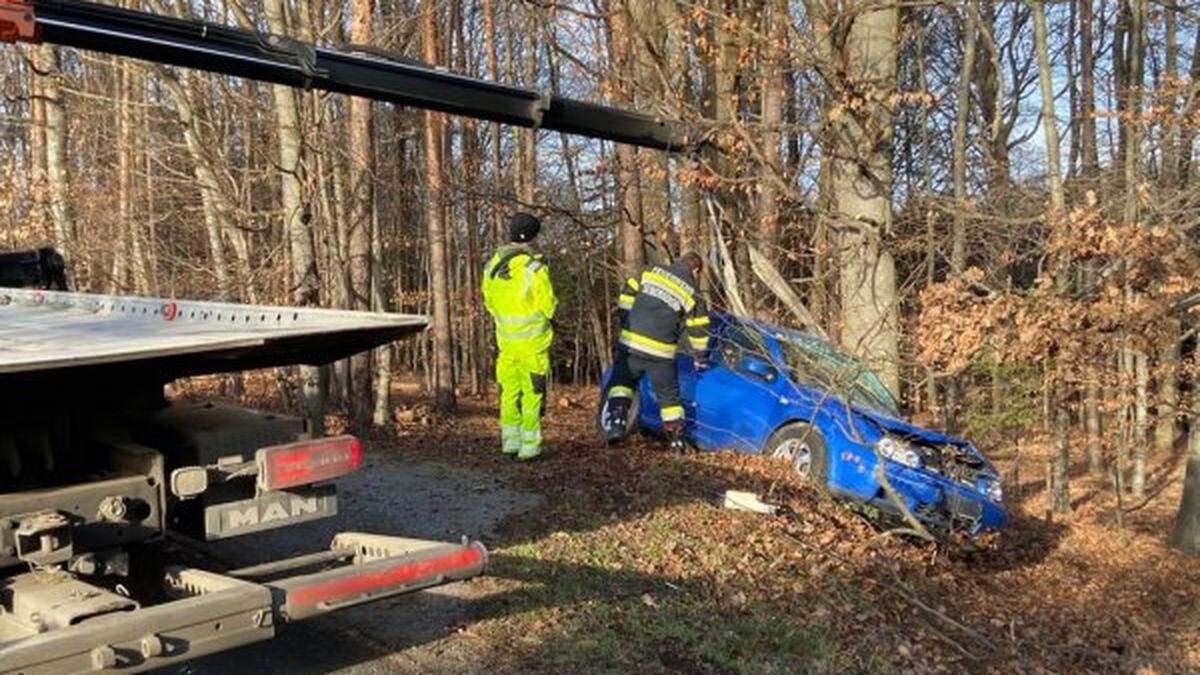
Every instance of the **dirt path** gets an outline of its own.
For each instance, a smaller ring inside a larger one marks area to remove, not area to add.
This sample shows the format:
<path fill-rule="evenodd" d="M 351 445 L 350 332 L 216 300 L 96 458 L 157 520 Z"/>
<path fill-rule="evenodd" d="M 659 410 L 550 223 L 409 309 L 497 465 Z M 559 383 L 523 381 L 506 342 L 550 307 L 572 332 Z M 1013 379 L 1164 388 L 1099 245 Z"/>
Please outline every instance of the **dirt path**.
<path fill-rule="evenodd" d="M 429 461 L 410 463 L 390 453 L 374 452 L 364 469 L 340 482 L 340 515 L 327 521 L 219 543 L 211 548 L 212 556 L 233 567 L 258 561 L 282 558 L 324 548 L 337 531 L 359 531 L 451 541 L 465 535 L 486 540 L 505 518 L 530 510 L 543 500 L 537 495 L 507 488 L 504 481 L 479 470 Z M 265 673 L 407 673 L 464 672 L 464 668 L 480 668 L 459 645 L 441 642 L 470 617 L 472 604 L 491 592 L 485 580 L 456 584 L 348 610 L 300 624 L 283 627 L 277 639 L 163 671 L 196 675 L 261 675 Z"/>

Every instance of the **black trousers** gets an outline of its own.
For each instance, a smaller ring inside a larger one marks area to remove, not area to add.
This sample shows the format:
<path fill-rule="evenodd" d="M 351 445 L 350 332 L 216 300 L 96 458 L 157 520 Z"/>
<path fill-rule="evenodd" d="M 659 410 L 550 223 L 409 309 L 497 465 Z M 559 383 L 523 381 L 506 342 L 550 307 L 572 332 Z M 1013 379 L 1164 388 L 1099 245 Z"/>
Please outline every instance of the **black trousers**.
<path fill-rule="evenodd" d="M 626 349 L 619 349 L 615 360 L 607 395 L 610 399 L 626 393 L 630 398 L 636 396 L 640 380 L 644 375 L 650 379 L 651 386 L 659 405 L 664 422 L 684 419 L 675 361 L 644 356 Z"/>

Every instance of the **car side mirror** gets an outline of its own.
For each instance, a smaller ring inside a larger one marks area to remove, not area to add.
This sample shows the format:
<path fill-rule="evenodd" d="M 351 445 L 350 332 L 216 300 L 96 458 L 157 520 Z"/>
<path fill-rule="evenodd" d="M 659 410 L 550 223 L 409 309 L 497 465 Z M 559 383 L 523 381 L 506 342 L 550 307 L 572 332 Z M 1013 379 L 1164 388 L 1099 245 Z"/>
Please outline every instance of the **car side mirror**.
<path fill-rule="evenodd" d="M 746 354 L 742 358 L 739 364 L 739 370 L 767 382 L 773 382 L 778 377 L 778 373 L 777 369 L 764 359 L 756 355 Z"/>

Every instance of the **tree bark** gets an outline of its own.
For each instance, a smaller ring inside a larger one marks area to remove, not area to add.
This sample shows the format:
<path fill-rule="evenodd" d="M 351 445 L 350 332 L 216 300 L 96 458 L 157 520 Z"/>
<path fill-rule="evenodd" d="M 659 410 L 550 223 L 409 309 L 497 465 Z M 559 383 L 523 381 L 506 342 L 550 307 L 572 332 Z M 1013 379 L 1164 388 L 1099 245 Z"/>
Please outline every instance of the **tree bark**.
<path fill-rule="evenodd" d="M 1189 417 L 1188 452 L 1183 491 L 1173 530 L 1168 541 L 1172 547 L 1192 555 L 1200 555 L 1200 389 L 1196 388 L 1194 380 L 1191 398 L 1191 411 Z M 1200 350 L 1194 354 L 1195 366 L 1200 371 Z"/>
<path fill-rule="evenodd" d="M 1081 99 L 1080 106 L 1081 158 L 1084 176 L 1094 177 L 1099 169 L 1095 108 L 1095 55 L 1093 33 L 1093 23 L 1094 17 L 1093 0 L 1079 0 L 1080 41 L 1080 71 Z"/>
<path fill-rule="evenodd" d="M 784 72 L 787 26 L 790 19 L 786 0 L 768 0 L 764 18 L 766 25 L 767 44 L 763 50 L 761 82 L 762 108 L 761 121 L 762 125 L 761 142 L 763 158 L 757 190 L 758 250 L 774 265 L 778 265 L 781 227 L 780 195 L 776 182 L 784 170 L 782 142 L 782 130 L 784 107 Z"/>
<path fill-rule="evenodd" d="M 280 194 L 286 236 L 291 260 L 291 301 L 298 306 L 308 306 L 318 304 L 320 287 L 310 221 L 304 206 L 304 184 L 301 177 L 301 125 L 299 108 L 294 90 L 284 85 L 272 85 L 279 148 Z M 311 366 L 300 366 L 300 375 L 304 412 L 314 432 L 320 435 L 324 429 L 324 402 L 322 393 L 320 368 Z M 284 4 L 284 0 L 266 0 L 265 7 L 268 26 L 273 33 L 279 35 L 289 34 Z"/>
<path fill-rule="evenodd" d="M 445 222 L 442 157 L 443 150 L 444 122 L 442 114 L 426 110 L 424 136 L 425 141 L 427 225 L 428 241 L 430 251 L 429 271 L 433 310 L 433 357 L 435 406 L 441 412 L 450 412 L 456 407 L 450 315 L 450 282 L 447 237 Z M 439 27 L 439 4 L 433 0 L 424 0 L 421 5 L 423 59 L 428 63 L 436 65 L 441 62 Z"/>
<path fill-rule="evenodd" d="M 70 191 L 66 154 L 67 147 L 67 127 L 63 99 L 59 82 L 60 74 L 58 49 L 44 43 L 37 48 L 37 70 L 42 76 L 40 85 L 45 116 L 45 173 L 47 188 L 49 213 L 54 234 L 55 244 L 70 270 L 75 236 L 75 228 L 68 205 L 68 195 Z"/>
<path fill-rule="evenodd" d="M 842 322 L 841 343 L 848 351 L 863 358 L 898 398 L 900 385 L 895 263 L 882 241 L 891 226 L 893 112 L 889 100 L 896 87 L 898 51 L 899 12 L 897 6 L 859 0 L 849 4 L 856 12 L 840 54 L 847 66 L 846 82 L 835 94 L 834 104 L 855 104 L 832 121 L 831 181 L 835 213 L 835 226 L 839 231 L 839 290 Z"/>
<path fill-rule="evenodd" d="M 1061 161 L 1058 128 L 1055 108 L 1053 76 L 1050 63 L 1044 0 L 1034 0 L 1033 5 L 1034 34 L 1040 84 L 1042 119 L 1046 152 L 1049 203 L 1048 221 L 1053 222 L 1065 215 L 1065 196 L 1061 173 Z M 1065 386 L 1059 381 L 1053 401 L 1054 408 L 1053 423 L 1057 440 L 1057 449 L 1053 469 L 1054 508 L 1059 513 L 1069 513 L 1071 509 L 1069 490 L 1069 478 L 1070 460 L 1068 438 L 1070 416 L 1067 407 Z M 1068 276 L 1061 270 L 1056 280 L 1056 287 L 1059 293 L 1065 293 Z"/>
<path fill-rule="evenodd" d="M 966 216 L 968 212 L 967 193 L 967 131 L 971 108 L 971 74 L 974 70 L 978 29 L 972 12 L 966 10 L 962 27 L 963 37 L 963 56 L 957 92 L 957 110 L 953 138 L 953 173 L 955 204 L 950 260 L 951 272 L 960 273 L 964 270 L 966 262 Z"/>
<path fill-rule="evenodd" d="M 351 309 L 366 310 L 373 306 L 372 277 L 373 242 L 378 238 L 373 231 L 376 222 L 374 212 L 374 128 L 372 116 L 372 102 L 367 98 L 351 97 L 349 104 L 349 182 L 348 261 L 350 275 Z M 352 411 L 355 418 L 361 425 L 373 418 L 372 402 L 373 398 L 371 352 L 364 352 L 351 357 L 351 385 Z M 374 0 L 354 0 L 351 7 L 350 39 L 353 44 L 367 45 L 372 43 Z"/>
<path fill-rule="evenodd" d="M 639 173 L 637 169 L 637 154 L 635 148 L 626 144 L 618 144 L 616 148 L 618 172 L 618 190 L 620 194 L 620 212 L 618 222 L 620 254 L 623 274 L 627 277 L 637 275 L 645 264 L 644 225 Z M 614 81 L 613 88 L 621 101 L 632 102 L 633 96 L 631 81 L 633 67 L 629 9 L 628 0 L 614 3 L 610 15 Z"/>

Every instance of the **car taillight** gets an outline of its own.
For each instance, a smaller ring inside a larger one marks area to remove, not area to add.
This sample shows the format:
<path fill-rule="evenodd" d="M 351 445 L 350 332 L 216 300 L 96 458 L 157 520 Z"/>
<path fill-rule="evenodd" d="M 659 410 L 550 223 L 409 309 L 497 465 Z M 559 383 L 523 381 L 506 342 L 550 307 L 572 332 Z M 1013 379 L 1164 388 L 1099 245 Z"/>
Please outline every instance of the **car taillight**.
<path fill-rule="evenodd" d="M 275 490 L 318 482 L 342 476 L 359 468 L 362 464 L 362 444 L 355 436 L 345 435 L 341 436 L 302 441 L 259 449 L 256 454 L 259 486 L 265 490 Z"/>

